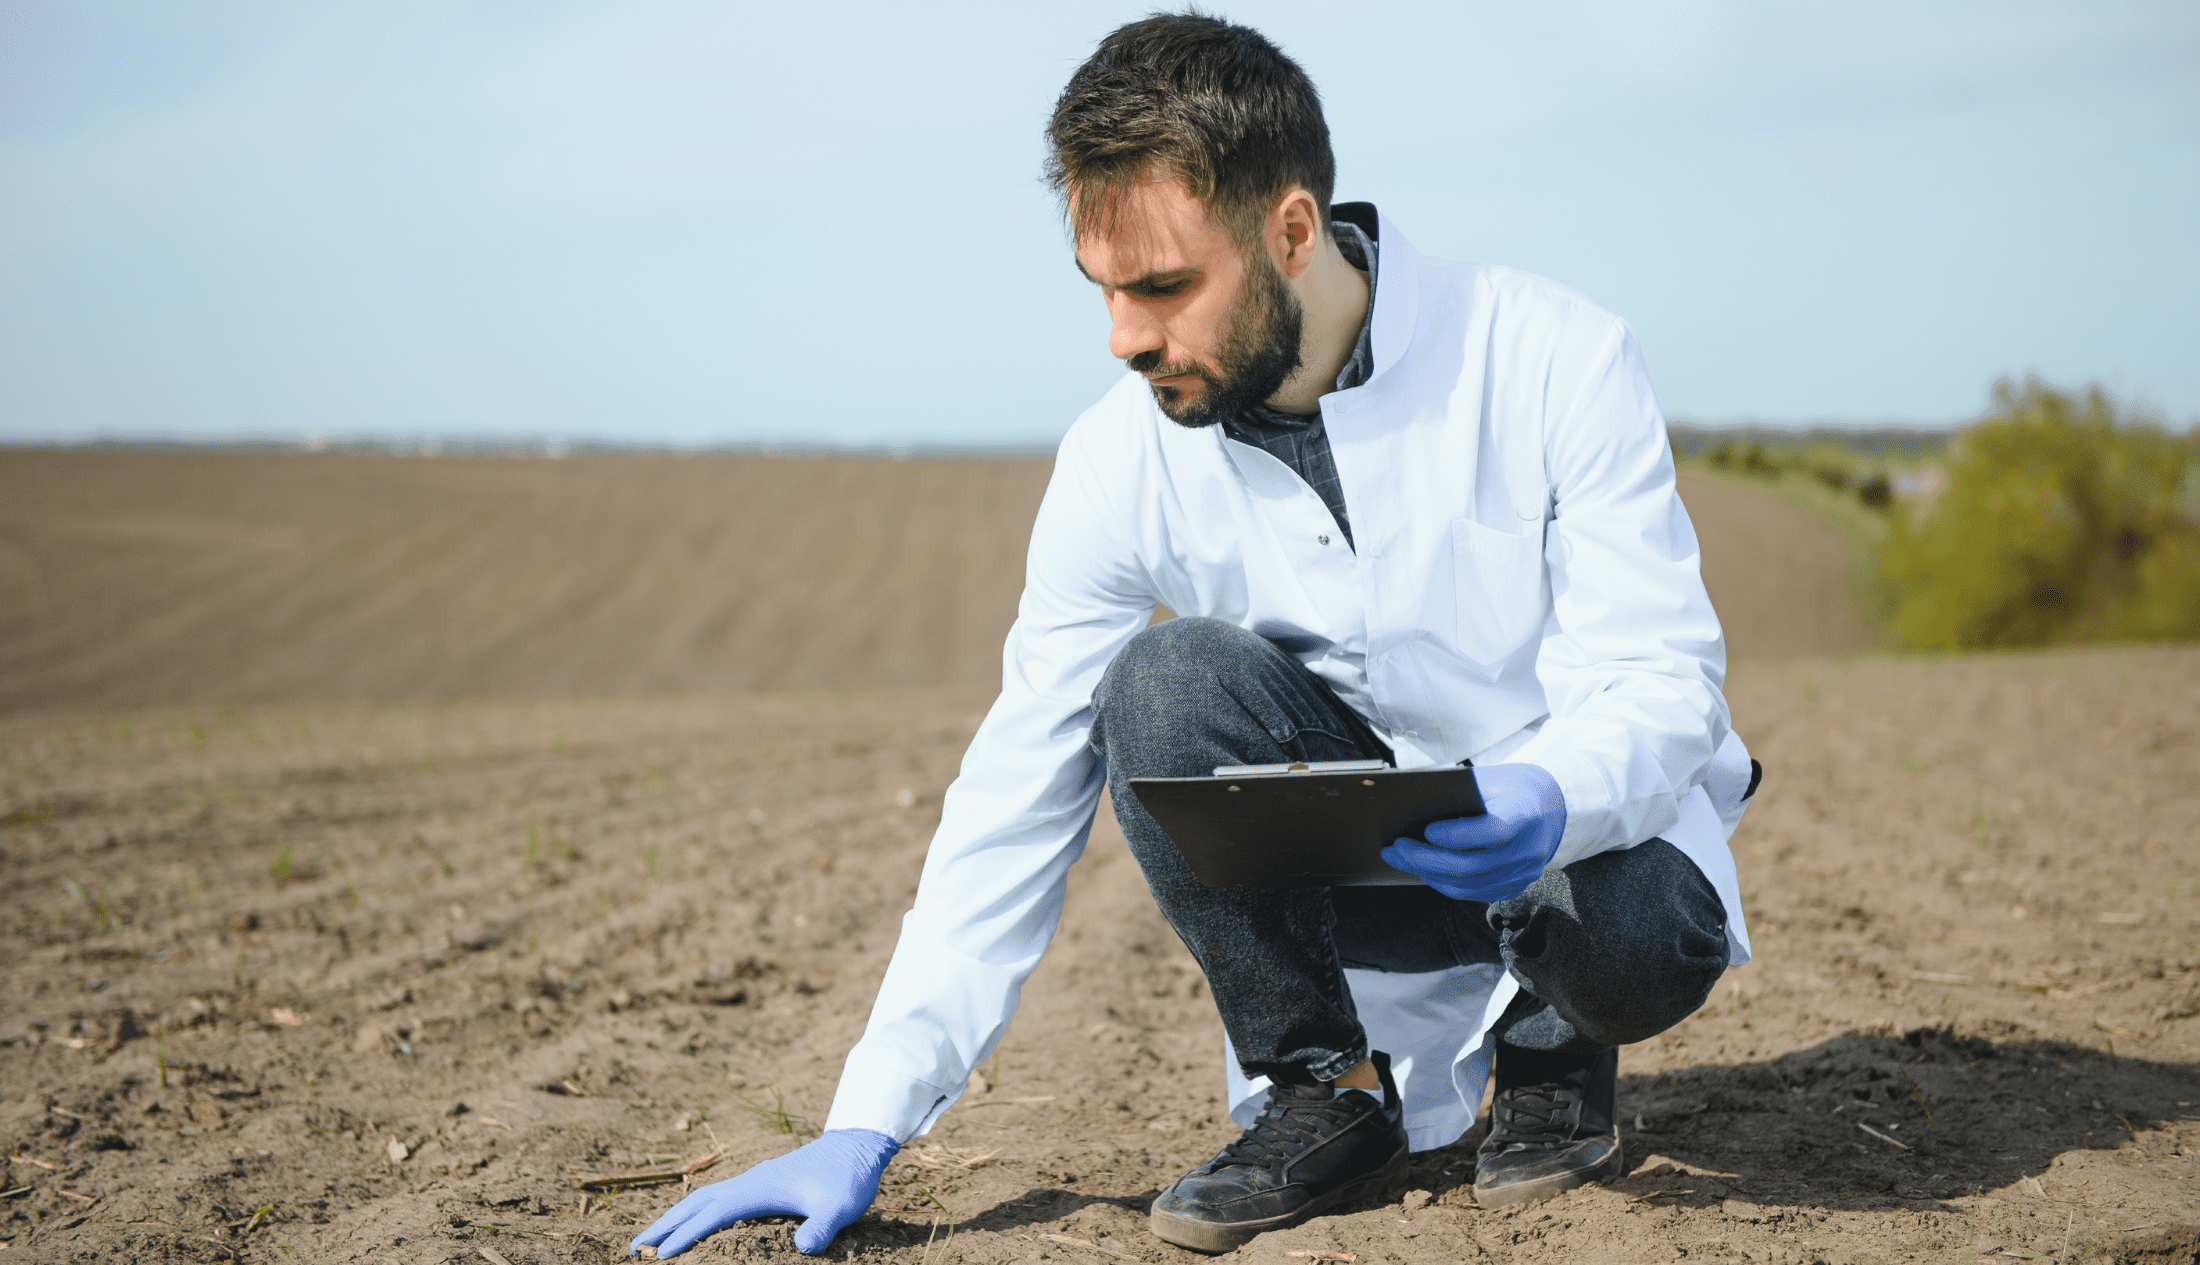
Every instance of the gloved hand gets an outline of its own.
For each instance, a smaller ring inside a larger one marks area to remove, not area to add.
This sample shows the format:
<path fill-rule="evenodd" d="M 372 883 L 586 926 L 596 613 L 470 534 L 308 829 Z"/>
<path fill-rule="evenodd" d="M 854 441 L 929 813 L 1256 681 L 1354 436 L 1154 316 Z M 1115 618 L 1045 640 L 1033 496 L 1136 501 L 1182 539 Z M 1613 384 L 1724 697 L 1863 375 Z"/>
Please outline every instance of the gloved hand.
<path fill-rule="evenodd" d="M 822 1253 L 841 1229 L 858 1218 L 876 1197 L 881 1176 L 900 1144 L 884 1134 L 862 1129 L 833 1130 L 787 1154 L 761 1163 L 735 1177 L 699 1188 L 681 1200 L 630 1243 L 630 1256 L 645 1246 L 656 1246 L 659 1260 L 678 1254 L 708 1235 L 746 1219 L 770 1215 L 798 1215 L 806 1218 L 793 1235 L 796 1247 L 805 1254 Z"/>
<path fill-rule="evenodd" d="M 1433 822 L 1425 832 L 1426 842 L 1401 837 L 1383 851 L 1382 859 L 1392 867 L 1420 876 L 1432 887 L 1453 899 L 1495 902 L 1516 896 L 1538 878 L 1557 850 L 1568 817 L 1563 795 L 1554 778 L 1540 766 L 1522 763 L 1475 767 L 1476 780 L 1486 815 Z"/>

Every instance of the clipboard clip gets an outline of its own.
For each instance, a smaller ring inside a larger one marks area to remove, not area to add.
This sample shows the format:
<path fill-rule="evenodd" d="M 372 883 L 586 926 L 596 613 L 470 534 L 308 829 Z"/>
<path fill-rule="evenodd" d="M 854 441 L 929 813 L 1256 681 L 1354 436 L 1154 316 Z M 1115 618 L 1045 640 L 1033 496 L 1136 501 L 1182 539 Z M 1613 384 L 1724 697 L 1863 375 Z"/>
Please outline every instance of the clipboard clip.
<path fill-rule="evenodd" d="M 1376 771 L 1391 767 L 1387 761 L 1376 759 L 1365 760 L 1279 763 L 1255 765 L 1233 765 L 1215 766 L 1212 776 L 1225 777 L 1309 773 L 1339 773 Z"/>

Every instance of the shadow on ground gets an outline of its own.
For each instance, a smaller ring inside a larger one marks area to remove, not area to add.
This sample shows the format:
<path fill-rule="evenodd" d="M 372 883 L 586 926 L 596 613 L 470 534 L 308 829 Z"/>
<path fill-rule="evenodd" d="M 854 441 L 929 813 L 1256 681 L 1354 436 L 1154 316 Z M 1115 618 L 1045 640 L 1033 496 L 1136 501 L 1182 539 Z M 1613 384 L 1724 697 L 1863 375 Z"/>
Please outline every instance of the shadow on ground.
<path fill-rule="evenodd" d="M 1902 1036 L 1850 1033 L 1769 1061 L 1687 1068 L 1655 1076 L 1622 1076 L 1617 1097 L 1630 1168 L 1611 1188 L 1645 1207 L 1726 1211 L 1752 1207 L 1774 1221 L 1784 1209 L 1891 1212 L 2007 1192 L 2011 1198 L 2041 1200 L 2059 1221 L 2064 1206 L 2089 1207 L 2082 1183 L 2057 1171 L 2057 1159 L 2078 1152 L 2124 1152 L 2141 1164 L 2154 1149 L 2177 1147 L 2167 1127 L 2200 1117 L 2200 1067 L 2130 1058 L 2057 1041 L 2003 1041 L 1922 1027 Z M 1142 1219 L 1153 1195 L 1102 1199 L 1065 1189 L 1034 1189 L 960 1222 L 958 1230 L 1010 1232 L 1060 1220 L 1091 1204 L 1108 1203 Z M 1470 1207 L 1476 1133 L 1452 1146 L 1416 1155 L 1408 1188 L 1430 1191 L 1437 1202 Z M 2200 1259 L 2200 1215 L 2121 1239 L 2095 1261 L 2188 1263 Z"/>
<path fill-rule="evenodd" d="M 1914 1029 L 1902 1037 L 1848 1034 L 1766 1062 L 1686 1068 L 1656 1077 L 1622 1077 L 1619 1107 L 1634 1163 L 1628 1182 L 1655 1182 L 1653 1154 L 1723 1175 L 1714 1183 L 1763 1203 L 1803 1201 L 1819 1204 L 1886 1196 L 1950 1199 L 2042 1179 L 2059 1155 L 2147 1145 L 2145 1136 L 2179 1120 L 2200 1118 L 2200 1067 L 2122 1057 L 2060 1041 L 1998 1041 L 1939 1029 Z"/>

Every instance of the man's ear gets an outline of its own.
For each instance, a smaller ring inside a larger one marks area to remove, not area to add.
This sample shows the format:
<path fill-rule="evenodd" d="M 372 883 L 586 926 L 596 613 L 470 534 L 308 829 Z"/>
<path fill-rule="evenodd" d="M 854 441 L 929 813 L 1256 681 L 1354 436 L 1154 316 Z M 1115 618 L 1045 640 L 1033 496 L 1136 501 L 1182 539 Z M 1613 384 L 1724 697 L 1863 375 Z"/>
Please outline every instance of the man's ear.
<path fill-rule="evenodd" d="M 1286 278 L 1294 279 L 1304 274 L 1311 265 L 1323 233 L 1316 202 L 1305 189 L 1294 186 L 1285 191 L 1272 207 L 1263 230 L 1263 238 L 1277 266 Z"/>

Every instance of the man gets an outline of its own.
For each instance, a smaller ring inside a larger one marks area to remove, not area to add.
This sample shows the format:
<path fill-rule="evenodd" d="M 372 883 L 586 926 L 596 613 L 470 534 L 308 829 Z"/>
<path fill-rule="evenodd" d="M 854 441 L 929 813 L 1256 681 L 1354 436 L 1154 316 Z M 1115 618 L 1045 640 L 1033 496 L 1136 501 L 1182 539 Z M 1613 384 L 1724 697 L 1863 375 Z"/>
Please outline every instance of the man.
<path fill-rule="evenodd" d="M 1230 1044 L 1231 1104 L 1244 1135 L 1156 1199 L 1150 1224 L 1167 1241 L 1210 1252 L 1383 1190 L 1404 1175 L 1409 1150 L 1448 1145 L 1467 1131 L 1489 1075 L 1497 1090 L 1474 1186 L 1485 1205 L 1525 1201 L 1620 1172 L 1613 1047 L 1658 1033 L 1700 1006 L 1723 969 L 1748 955 L 1727 839 L 1755 782 L 1721 694 L 1725 655 L 1647 376 L 1627 327 L 1569 290 L 1511 270 L 1423 258 L 1371 205 L 1329 205 L 1334 166 L 1317 95 L 1299 67 L 1255 32 L 1194 14 L 1125 25 L 1074 74 L 1049 123 L 1051 181 L 1064 195 L 1079 266 L 1108 304 L 1112 352 L 1133 370 L 1068 432 L 1034 528 L 1025 593 L 1006 647 L 1003 691 L 966 755 L 865 1035 L 850 1055 L 822 1137 L 684 1200 L 634 1241 L 668 1256 L 735 1220 L 780 1212 L 807 1216 L 795 1243 L 815 1253 L 870 1204 L 890 1156 L 948 1108 L 999 1040 L 1053 930 L 1103 782 L 1157 902 L 1207 974 Z M 1407 767 L 1472 762 L 1488 811 L 1395 843 L 1384 856 L 1428 886 L 1277 890 L 1204 888 L 1126 787 L 1131 777 L 1203 775 L 1222 764 L 1375 758 Z M 1157 602 L 1181 618 L 1147 627 Z"/>

